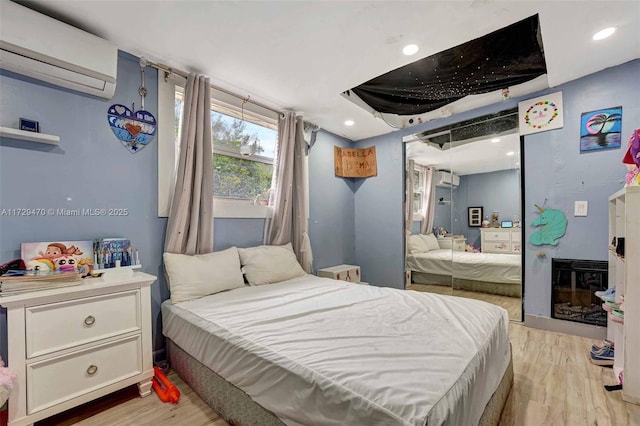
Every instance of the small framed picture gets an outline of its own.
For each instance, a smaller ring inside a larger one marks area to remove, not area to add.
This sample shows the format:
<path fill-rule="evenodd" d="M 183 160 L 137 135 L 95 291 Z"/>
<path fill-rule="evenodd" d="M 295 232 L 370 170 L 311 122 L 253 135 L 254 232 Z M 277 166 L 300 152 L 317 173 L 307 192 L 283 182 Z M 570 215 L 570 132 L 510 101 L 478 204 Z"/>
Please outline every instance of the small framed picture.
<path fill-rule="evenodd" d="M 502 221 L 501 224 L 501 228 L 512 228 L 513 226 L 513 221 Z"/>
<path fill-rule="evenodd" d="M 468 226 L 471 227 L 482 227 L 483 207 L 469 207 L 468 210 Z"/>

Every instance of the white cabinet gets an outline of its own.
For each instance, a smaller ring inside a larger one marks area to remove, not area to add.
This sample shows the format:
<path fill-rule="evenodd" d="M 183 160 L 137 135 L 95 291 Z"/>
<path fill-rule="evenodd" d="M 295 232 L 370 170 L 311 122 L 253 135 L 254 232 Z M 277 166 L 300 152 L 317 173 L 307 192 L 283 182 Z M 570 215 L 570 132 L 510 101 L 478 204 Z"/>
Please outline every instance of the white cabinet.
<path fill-rule="evenodd" d="M 0 305 L 7 309 L 8 334 L 8 366 L 17 376 L 18 382 L 9 399 L 9 426 L 27 425 L 133 384 L 138 384 L 140 396 L 150 395 L 153 372 L 151 338 L 151 306 L 150 287 L 157 277 L 143 273 L 132 272 L 126 275 L 107 274 L 102 278 L 87 279 L 82 285 L 10 295 L 0 297 Z"/>
<path fill-rule="evenodd" d="M 481 228 L 481 250 L 485 253 L 499 253 L 516 254 L 521 252 L 521 228 Z"/>
<path fill-rule="evenodd" d="M 466 251 L 466 238 L 463 236 L 453 236 L 449 237 L 438 238 L 438 244 L 441 249 L 451 249 L 454 251 Z"/>
<path fill-rule="evenodd" d="M 640 274 L 640 187 L 626 187 L 609 197 L 609 244 L 615 237 L 617 245 L 624 244 L 624 257 L 616 253 L 615 248 L 609 251 L 609 287 L 616 287 L 616 303 L 620 303 L 624 297 L 624 324 L 612 321 L 610 316 L 608 322 L 608 337 L 615 342 L 614 374 L 616 381 L 620 372 L 624 370 L 624 384 L 622 392 L 622 396 L 625 401 L 640 404 L 640 282 L 638 278 Z"/>
<path fill-rule="evenodd" d="M 336 266 L 318 269 L 317 274 L 318 277 L 324 277 L 333 279 L 346 281 L 356 283 L 360 283 L 361 277 L 361 272 L 359 266 L 355 265 L 341 264 Z"/>

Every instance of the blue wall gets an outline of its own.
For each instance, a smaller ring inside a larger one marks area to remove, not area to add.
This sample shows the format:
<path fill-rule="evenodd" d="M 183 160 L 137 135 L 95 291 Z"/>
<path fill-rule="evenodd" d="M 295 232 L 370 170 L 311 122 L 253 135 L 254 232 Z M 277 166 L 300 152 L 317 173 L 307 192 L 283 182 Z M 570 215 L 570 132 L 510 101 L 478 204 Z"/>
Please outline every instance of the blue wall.
<path fill-rule="evenodd" d="M 357 148 L 376 146 L 377 164 L 377 176 L 356 181 L 355 204 L 355 232 L 356 262 L 361 268 L 363 280 L 374 285 L 403 288 L 404 267 L 403 222 L 403 179 L 404 157 L 401 131 L 354 143 Z"/>
<path fill-rule="evenodd" d="M 541 259 L 535 255 L 539 248 L 526 244 L 525 273 L 525 313 L 546 316 L 550 316 L 550 262 L 552 257 L 607 259 L 607 197 L 622 186 L 620 181 L 626 171 L 620 160 L 624 153 L 622 149 L 579 154 L 579 122 L 581 113 L 607 107 L 623 105 L 623 140 L 640 124 L 640 106 L 637 101 L 640 94 L 640 59 L 547 90 L 426 123 L 355 143 L 358 148 L 375 145 L 378 153 L 378 177 L 366 180 L 355 193 L 356 227 L 356 259 L 362 267 L 364 278 L 374 284 L 403 288 L 403 268 L 402 198 L 403 178 L 402 137 L 411 134 L 458 122 L 467 119 L 516 107 L 518 101 L 557 91 L 563 91 L 564 115 L 564 128 L 530 135 L 525 138 L 524 168 L 526 217 L 523 225 L 526 239 L 535 231 L 529 225 L 537 216 L 534 203 L 541 204 L 547 199 L 547 205 L 565 210 L 569 220 L 567 235 L 556 249 L 543 248 L 547 256 Z M 588 217 L 573 217 L 573 203 L 576 199 L 590 201 Z"/>
<path fill-rule="evenodd" d="M 139 105 L 139 59 L 121 52 L 119 56 L 117 89 L 113 99 L 105 100 L 72 92 L 14 74 L 1 72 L 0 125 L 17 129 L 20 116 L 39 120 L 42 132 L 61 136 L 59 147 L 2 138 L 0 144 L 0 209 L 21 208 L 127 208 L 130 214 L 125 217 L 20 217 L 0 216 L 0 258 L 2 262 L 20 257 L 20 242 L 27 241 L 71 240 L 91 240 L 97 237 L 126 236 L 139 248 L 144 271 L 157 276 L 159 280 L 152 287 L 152 309 L 154 332 L 154 350 L 161 350 L 165 346 L 161 331 L 160 304 L 169 297 L 161 264 L 166 224 L 166 218 L 157 218 L 157 138 L 141 151 L 131 155 L 113 135 L 107 123 L 106 112 L 109 105 L 116 103 Z M 355 261 L 353 181 L 334 177 L 333 167 L 333 145 L 347 146 L 350 142 L 326 132 L 320 132 L 309 160 L 312 197 L 310 201 L 311 220 L 310 235 L 313 245 L 316 268 Z M 214 222 L 214 250 L 221 250 L 231 246 L 248 247 L 262 244 L 265 220 L 261 219 L 241 219 L 217 218 Z M 148 91 L 145 108 L 157 116 L 157 71 L 147 67 L 145 84 Z M 6 314 L 3 310 L 0 314 L 0 354 L 6 358 Z"/>
<path fill-rule="evenodd" d="M 551 259 L 555 257 L 564 258 L 607 260 L 608 234 L 608 196 L 622 188 L 626 169 L 621 160 L 626 150 L 627 141 L 633 130 L 640 126 L 640 59 L 573 81 L 562 86 L 564 110 L 564 128 L 556 130 L 525 136 L 525 203 L 526 225 L 523 236 L 528 241 L 532 233 L 537 230 L 529 225 L 538 217 L 534 204 L 543 205 L 547 199 L 547 206 L 563 210 L 569 221 L 566 234 L 557 247 L 545 246 L 537 247 L 527 243 L 525 263 L 525 313 L 550 317 L 550 293 Z M 579 148 L 581 113 L 619 105 L 623 106 L 622 133 L 623 149 L 606 150 L 581 154 Z M 587 217 L 574 217 L 574 201 L 585 200 L 589 202 Z M 546 252 L 546 257 L 542 258 L 535 256 L 538 251 Z"/>
<path fill-rule="evenodd" d="M 129 216 L 113 217 L 22 217 L 0 216 L 0 258 L 4 261 L 20 257 L 20 243 L 28 241 L 91 240 L 97 237 L 123 236 L 129 238 L 134 246 L 139 248 L 144 271 L 158 276 L 158 282 L 152 286 L 152 307 L 155 348 L 163 347 L 161 336 L 157 331 L 160 323 L 159 303 L 168 297 L 161 266 L 166 219 L 157 217 L 157 138 L 137 154 L 132 154 L 115 138 L 107 123 L 107 107 L 115 103 L 140 106 L 138 91 L 140 76 L 138 60 L 126 54 L 120 54 L 118 64 L 118 82 L 114 99 L 105 100 L 72 92 L 20 78 L 12 74 L 3 73 L 0 77 L 1 94 L 0 103 L 0 125 L 17 128 L 19 116 L 39 120 L 42 132 L 60 136 L 60 146 L 52 146 L 3 138 L 0 142 L 0 208 L 66 208 L 128 208 Z M 157 71 L 147 68 L 145 84 L 148 91 L 145 109 L 157 116 Z M 4 311 L 1 320 L 0 352 L 6 356 L 6 317 Z"/>
<path fill-rule="evenodd" d="M 314 270 L 321 268 L 345 263 L 350 264 L 355 262 L 354 190 L 363 179 L 355 179 L 336 177 L 334 169 L 334 144 L 343 147 L 351 147 L 351 141 L 327 132 L 321 131 L 317 135 L 317 139 L 309 155 L 309 190 L 310 194 L 309 207 L 309 232 L 314 258 Z"/>
<path fill-rule="evenodd" d="M 223 250 L 233 246 L 240 247 L 251 247 L 263 244 L 264 229 L 265 223 L 265 219 L 247 218 L 216 218 L 214 221 L 214 251 Z"/>
<path fill-rule="evenodd" d="M 484 216 L 491 218 L 492 211 L 499 211 L 499 220 L 513 220 L 515 216 L 520 217 L 520 208 L 521 204 L 520 197 L 520 182 L 519 171 L 514 169 L 485 173 L 460 176 L 460 186 L 453 191 L 453 200 L 454 234 L 465 235 L 467 244 L 472 244 L 476 247 L 480 247 L 480 228 L 468 227 L 468 207 L 483 206 Z"/>

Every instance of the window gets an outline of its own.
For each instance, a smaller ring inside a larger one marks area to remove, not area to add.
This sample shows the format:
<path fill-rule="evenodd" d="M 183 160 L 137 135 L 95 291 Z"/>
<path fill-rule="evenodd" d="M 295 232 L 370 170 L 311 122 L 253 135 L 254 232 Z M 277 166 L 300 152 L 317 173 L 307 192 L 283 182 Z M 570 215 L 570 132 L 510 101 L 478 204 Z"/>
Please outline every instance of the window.
<path fill-rule="evenodd" d="M 274 159 L 277 145 L 277 124 L 274 120 L 251 113 L 241 106 L 240 108 L 211 99 L 211 127 L 213 151 L 212 163 L 214 179 L 213 187 L 214 197 L 238 202 L 266 204 L 272 183 Z M 177 159 L 179 153 L 180 134 L 183 103 L 183 89 L 176 86 L 175 95 L 175 154 Z"/>
<path fill-rule="evenodd" d="M 413 182 L 413 211 L 414 215 L 418 215 L 421 213 L 423 197 L 423 190 L 421 186 L 423 181 L 423 171 L 420 169 L 414 169 Z"/>

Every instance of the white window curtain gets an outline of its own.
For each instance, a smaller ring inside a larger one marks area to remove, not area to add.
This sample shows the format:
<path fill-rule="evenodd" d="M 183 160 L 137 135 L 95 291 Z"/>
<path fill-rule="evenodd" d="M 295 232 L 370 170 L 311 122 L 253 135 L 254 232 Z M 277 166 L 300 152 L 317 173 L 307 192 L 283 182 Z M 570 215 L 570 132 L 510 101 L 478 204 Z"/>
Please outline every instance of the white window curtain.
<path fill-rule="evenodd" d="M 213 175 L 209 78 L 202 75 L 190 74 L 185 87 L 184 110 L 181 131 L 180 150 L 177 176 L 167 226 L 165 241 L 165 252 L 189 254 L 201 254 L 213 251 Z"/>
<path fill-rule="evenodd" d="M 413 218 L 414 188 L 414 175 L 415 163 L 413 159 L 408 159 L 406 167 L 406 180 L 405 184 L 406 188 L 405 195 L 405 233 L 407 238 L 411 234 Z"/>
<path fill-rule="evenodd" d="M 266 243 L 273 245 L 282 245 L 291 242 L 295 253 L 300 264 L 307 273 L 311 273 L 313 260 L 310 242 L 308 235 L 308 217 L 305 196 L 306 189 L 304 180 L 306 163 L 305 158 L 306 142 L 304 138 L 304 125 L 302 117 L 296 117 L 296 113 L 287 111 L 279 118 L 278 127 L 278 142 L 274 180 L 275 195 L 272 202 L 273 210 L 273 218 L 269 221 L 266 236 Z"/>
<path fill-rule="evenodd" d="M 422 214 L 421 233 L 426 234 L 432 232 L 434 222 L 435 204 L 435 176 L 436 170 L 432 167 L 425 167 L 423 173 L 423 183 L 422 181 L 423 194 L 421 214 Z"/>

